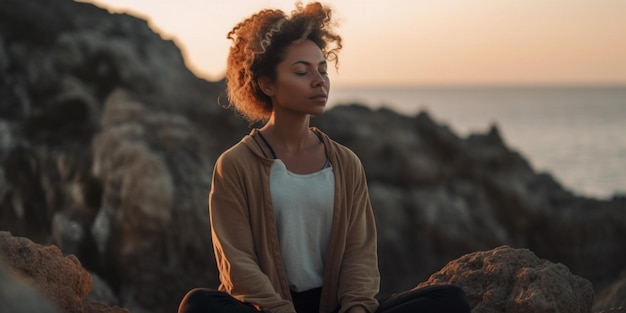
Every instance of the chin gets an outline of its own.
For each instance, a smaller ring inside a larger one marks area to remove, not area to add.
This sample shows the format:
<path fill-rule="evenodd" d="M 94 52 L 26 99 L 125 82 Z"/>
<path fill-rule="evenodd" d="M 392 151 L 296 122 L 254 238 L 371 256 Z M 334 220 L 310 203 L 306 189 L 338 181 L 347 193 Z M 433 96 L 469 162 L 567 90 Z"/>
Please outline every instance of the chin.
<path fill-rule="evenodd" d="M 309 115 L 314 116 L 312 117 L 323 115 L 325 112 L 325 108 L 321 108 L 320 110 L 315 110 L 309 113 Z"/>

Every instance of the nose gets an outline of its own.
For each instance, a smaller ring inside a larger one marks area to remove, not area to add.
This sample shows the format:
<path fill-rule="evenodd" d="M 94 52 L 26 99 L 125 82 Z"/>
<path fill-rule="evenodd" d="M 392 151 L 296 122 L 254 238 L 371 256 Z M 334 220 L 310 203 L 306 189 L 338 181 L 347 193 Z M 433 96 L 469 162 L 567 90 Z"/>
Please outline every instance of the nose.
<path fill-rule="evenodd" d="M 329 84 L 329 80 L 327 76 L 319 72 L 316 72 L 315 76 L 312 81 L 312 86 L 315 87 L 322 87 Z"/>

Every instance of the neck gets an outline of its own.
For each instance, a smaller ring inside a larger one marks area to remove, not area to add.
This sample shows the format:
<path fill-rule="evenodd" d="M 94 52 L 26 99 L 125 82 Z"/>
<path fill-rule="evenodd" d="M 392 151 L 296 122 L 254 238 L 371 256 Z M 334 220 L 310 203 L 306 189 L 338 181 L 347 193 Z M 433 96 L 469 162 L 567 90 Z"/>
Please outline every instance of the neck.
<path fill-rule="evenodd" d="M 260 129 L 263 133 L 273 145 L 282 150 L 291 151 L 300 151 L 307 147 L 311 142 L 311 135 L 316 136 L 311 133 L 309 122 L 310 119 L 308 115 L 302 119 L 276 119 L 274 115 L 272 115 L 269 121 Z"/>

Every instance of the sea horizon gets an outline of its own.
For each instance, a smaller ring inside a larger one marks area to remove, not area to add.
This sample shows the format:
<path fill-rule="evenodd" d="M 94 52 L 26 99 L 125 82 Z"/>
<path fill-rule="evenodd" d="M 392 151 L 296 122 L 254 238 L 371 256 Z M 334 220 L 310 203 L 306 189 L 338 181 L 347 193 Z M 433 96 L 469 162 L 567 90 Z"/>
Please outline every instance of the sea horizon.
<path fill-rule="evenodd" d="M 403 115 L 413 116 L 425 110 L 438 123 L 447 125 L 461 138 L 473 133 L 483 133 L 496 124 L 508 147 L 522 154 L 532 164 L 534 171 L 551 173 L 565 188 L 583 196 L 597 198 L 609 198 L 615 195 L 626 195 L 626 139 L 622 137 L 626 132 L 626 85 L 614 84 L 502 85 L 452 85 L 346 86 L 333 87 L 329 96 L 329 108 L 343 104 L 361 104 L 374 109 L 385 107 Z"/>

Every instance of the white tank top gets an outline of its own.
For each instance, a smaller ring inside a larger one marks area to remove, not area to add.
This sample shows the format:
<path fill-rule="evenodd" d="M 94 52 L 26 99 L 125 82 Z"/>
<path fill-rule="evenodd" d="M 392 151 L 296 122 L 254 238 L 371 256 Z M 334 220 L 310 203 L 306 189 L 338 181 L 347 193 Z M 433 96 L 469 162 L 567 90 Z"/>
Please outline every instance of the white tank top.
<path fill-rule="evenodd" d="M 334 177 L 331 166 L 327 166 L 319 171 L 311 174 L 296 174 L 288 171 L 284 163 L 279 159 L 275 159 L 270 171 L 270 188 L 282 258 L 291 291 L 300 292 L 322 286 L 323 280 L 324 262 L 331 231 L 334 203 Z"/>

